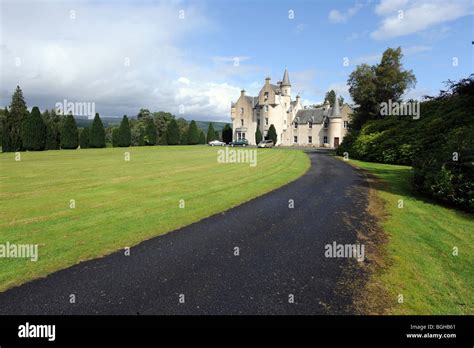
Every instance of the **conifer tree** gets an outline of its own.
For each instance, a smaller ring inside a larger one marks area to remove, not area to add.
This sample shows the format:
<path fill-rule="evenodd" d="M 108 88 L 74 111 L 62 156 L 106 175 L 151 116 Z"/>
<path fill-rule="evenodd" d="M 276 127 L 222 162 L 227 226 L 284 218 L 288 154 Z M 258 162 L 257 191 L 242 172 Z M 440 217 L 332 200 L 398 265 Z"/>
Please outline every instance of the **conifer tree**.
<path fill-rule="evenodd" d="M 232 142 L 232 129 L 229 124 L 226 124 L 224 127 L 222 134 L 222 141 L 228 144 L 228 143 Z"/>
<path fill-rule="evenodd" d="M 131 132 L 130 125 L 128 119 L 126 115 L 124 115 L 119 128 L 118 139 L 118 146 L 123 147 L 129 147 L 131 144 Z"/>
<path fill-rule="evenodd" d="M 276 130 L 273 124 L 271 124 L 268 131 L 267 135 L 267 139 L 270 140 L 272 140 L 275 145 L 276 145 L 277 141 L 277 135 Z"/>
<path fill-rule="evenodd" d="M 191 121 L 188 132 L 188 144 L 190 145 L 194 145 L 199 143 L 199 134 L 197 126 L 195 120 Z"/>
<path fill-rule="evenodd" d="M 96 113 L 95 117 L 92 123 L 92 125 L 90 131 L 90 141 L 89 146 L 92 148 L 104 148 L 106 143 L 105 142 L 105 130 L 102 122 L 98 113 Z"/>
<path fill-rule="evenodd" d="M 78 132 L 77 125 L 74 118 L 72 114 L 70 114 L 65 117 L 63 124 L 63 127 L 61 133 L 61 149 L 76 149 L 78 146 Z"/>
<path fill-rule="evenodd" d="M 257 129 L 255 135 L 256 144 L 259 144 L 261 142 L 263 138 L 262 133 L 261 134 L 260 128 L 257 127 Z"/>
<path fill-rule="evenodd" d="M 4 134 L 2 152 L 14 151 L 20 151 L 23 149 L 22 144 L 22 138 L 21 140 L 23 122 L 28 114 L 27 107 L 23 95 L 21 88 L 18 85 L 12 97 L 12 100 L 7 114 L 5 118 L 4 125 Z"/>
<path fill-rule="evenodd" d="M 46 127 L 40 112 L 39 108 L 35 106 L 32 109 L 31 113 L 28 114 L 24 120 L 22 128 L 22 142 L 24 150 L 33 151 L 39 151 L 44 150 L 45 146 L 46 134 Z"/>
<path fill-rule="evenodd" d="M 199 130 L 199 144 L 206 144 L 206 138 L 204 132 L 201 130 Z"/>
<path fill-rule="evenodd" d="M 90 131 L 89 127 L 86 127 L 81 131 L 80 136 L 80 148 L 83 149 L 87 148 L 89 147 L 90 139 Z"/>
<path fill-rule="evenodd" d="M 166 136 L 167 144 L 170 145 L 176 145 L 180 143 L 180 133 L 178 125 L 175 119 L 173 117 L 170 122 L 167 129 Z"/>
<path fill-rule="evenodd" d="M 213 127 L 212 123 L 209 123 L 207 134 L 207 138 L 206 140 L 208 144 L 211 141 L 216 140 L 215 131 Z"/>

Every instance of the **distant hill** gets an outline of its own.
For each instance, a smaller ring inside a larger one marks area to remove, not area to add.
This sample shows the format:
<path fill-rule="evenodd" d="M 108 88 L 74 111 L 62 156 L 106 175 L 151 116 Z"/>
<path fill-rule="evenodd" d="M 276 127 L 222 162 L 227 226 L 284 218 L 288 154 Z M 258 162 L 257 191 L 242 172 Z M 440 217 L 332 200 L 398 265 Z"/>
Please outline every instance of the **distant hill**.
<path fill-rule="evenodd" d="M 121 121 L 121 118 L 113 117 L 104 117 L 100 116 L 101 120 L 105 128 L 106 128 L 110 125 L 111 126 L 119 126 Z M 75 116 L 76 123 L 79 128 L 89 127 L 92 123 L 93 119 L 90 119 L 86 117 L 80 116 Z"/>
<path fill-rule="evenodd" d="M 203 130 L 206 135 L 209 125 L 210 121 L 196 121 L 196 124 L 198 128 Z M 213 120 L 212 125 L 213 123 L 213 128 L 216 130 L 221 134 L 224 127 L 227 123 L 223 122 L 214 122 Z M 229 124 L 232 126 L 230 122 Z"/>
<path fill-rule="evenodd" d="M 105 128 L 109 126 L 119 126 L 122 118 L 112 117 L 101 117 L 102 122 Z M 88 119 L 87 117 L 75 116 L 76 123 L 79 128 L 89 127 L 94 119 Z M 203 130 L 206 135 L 209 125 L 210 121 L 196 121 L 197 127 Z M 222 133 L 223 128 L 227 124 L 224 122 L 212 122 L 214 129 Z M 186 120 L 189 122 L 191 120 Z M 136 117 L 131 117 L 134 118 Z"/>

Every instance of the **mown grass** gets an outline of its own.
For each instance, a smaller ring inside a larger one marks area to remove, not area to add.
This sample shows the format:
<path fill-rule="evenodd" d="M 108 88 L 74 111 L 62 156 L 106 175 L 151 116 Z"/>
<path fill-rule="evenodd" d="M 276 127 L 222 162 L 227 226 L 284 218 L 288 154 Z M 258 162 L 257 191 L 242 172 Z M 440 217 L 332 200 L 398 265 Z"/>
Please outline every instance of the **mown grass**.
<path fill-rule="evenodd" d="M 390 313 L 395 314 L 474 314 L 474 216 L 441 206 L 425 199 L 416 194 L 411 188 L 412 171 L 411 167 L 350 160 L 350 163 L 367 171 L 382 180 L 382 185 L 377 185 L 376 189 L 379 197 L 384 201 L 384 212 L 382 218 L 382 226 L 388 237 L 386 253 L 388 268 L 373 275 L 371 281 L 383 284 L 391 303 L 386 303 Z M 403 295 L 403 303 L 398 302 L 399 294 Z M 403 200 L 403 208 L 399 208 L 399 199 Z M 458 248 L 458 256 L 453 255 L 454 248 Z"/>
<path fill-rule="evenodd" d="M 21 161 L 15 161 L 13 152 L 0 154 L 0 243 L 39 244 L 39 258 L 36 263 L 26 259 L 0 258 L 0 291 L 64 268 L 85 260 L 99 257 L 187 225 L 240 204 L 296 179 L 308 169 L 310 164 L 308 157 L 302 151 L 283 151 L 276 149 L 258 149 L 258 164 L 254 167 L 241 163 L 217 163 L 217 148 L 202 146 L 188 146 L 166 147 L 144 147 L 71 150 L 21 153 Z M 130 152 L 131 159 L 127 162 L 123 158 L 126 151 Z M 75 209 L 70 209 L 70 200 L 75 200 Z M 179 208 L 179 200 L 184 200 L 185 208 Z"/>

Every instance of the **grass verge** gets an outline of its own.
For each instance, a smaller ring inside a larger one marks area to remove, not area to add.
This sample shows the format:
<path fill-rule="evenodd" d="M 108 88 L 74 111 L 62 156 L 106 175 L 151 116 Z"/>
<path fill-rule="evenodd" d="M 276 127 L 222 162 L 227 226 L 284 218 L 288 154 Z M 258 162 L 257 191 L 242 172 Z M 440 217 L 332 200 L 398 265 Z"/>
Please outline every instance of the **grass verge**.
<path fill-rule="evenodd" d="M 371 189 L 377 194 L 372 199 L 371 212 L 377 215 L 385 236 L 379 236 L 380 240 L 378 254 L 384 256 L 382 262 L 377 262 L 366 288 L 366 299 L 375 303 L 382 293 L 384 311 L 380 310 L 382 303 L 368 309 L 368 313 L 413 314 L 474 314 L 474 220 L 473 216 L 442 206 L 418 196 L 411 188 L 412 171 L 411 167 L 350 160 L 348 163 L 362 169 L 378 179 L 372 180 Z M 380 199 L 383 205 L 373 204 L 373 199 Z M 403 298 L 403 303 L 398 302 L 401 294 Z"/>

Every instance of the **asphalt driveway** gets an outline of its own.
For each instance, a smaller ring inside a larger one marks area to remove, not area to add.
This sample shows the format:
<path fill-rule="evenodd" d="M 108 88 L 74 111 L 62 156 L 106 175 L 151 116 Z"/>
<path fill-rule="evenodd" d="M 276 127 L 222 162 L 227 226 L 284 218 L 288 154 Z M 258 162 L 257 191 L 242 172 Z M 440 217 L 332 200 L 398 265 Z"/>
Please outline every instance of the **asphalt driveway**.
<path fill-rule="evenodd" d="M 84 262 L 0 294 L 0 314 L 344 314 L 353 312 L 352 302 L 353 298 L 352 284 L 365 276 L 356 265 L 357 261 L 350 258 L 325 258 L 325 246 L 334 242 L 341 244 L 355 244 L 357 229 L 363 229 L 368 220 L 365 211 L 367 203 L 367 184 L 362 174 L 345 163 L 324 153 L 310 152 L 312 166 L 306 174 L 292 183 L 242 205 L 165 235 L 151 239 L 131 248 L 129 257 L 121 251 L 99 259 Z M 294 200 L 294 208 L 289 208 L 290 200 Z M 75 295 L 75 303 L 70 303 L 71 295 Z"/>

